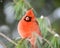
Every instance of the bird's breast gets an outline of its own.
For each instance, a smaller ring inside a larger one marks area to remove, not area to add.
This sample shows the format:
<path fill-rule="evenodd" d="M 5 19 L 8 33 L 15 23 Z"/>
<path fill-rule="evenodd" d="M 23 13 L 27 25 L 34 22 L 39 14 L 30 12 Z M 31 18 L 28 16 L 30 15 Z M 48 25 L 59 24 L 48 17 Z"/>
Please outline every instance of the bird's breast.
<path fill-rule="evenodd" d="M 39 33 L 39 28 L 37 24 L 33 22 L 26 23 L 22 22 L 24 23 L 19 23 L 19 28 L 18 26 L 19 30 L 18 28 L 19 31 L 18 31 L 21 37 L 24 38 L 32 36 L 33 31 L 34 32 Z"/>

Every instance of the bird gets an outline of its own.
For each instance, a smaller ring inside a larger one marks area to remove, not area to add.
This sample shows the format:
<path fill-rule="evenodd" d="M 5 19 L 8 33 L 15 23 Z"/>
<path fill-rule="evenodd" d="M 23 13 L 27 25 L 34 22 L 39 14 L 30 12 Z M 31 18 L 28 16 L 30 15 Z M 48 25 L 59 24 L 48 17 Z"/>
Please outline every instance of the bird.
<path fill-rule="evenodd" d="M 23 38 L 27 38 L 33 47 L 35 45 L 36 41 L 36 36 L 32 35 L 35 33 L 39 35 L 41 38 L 42 34 L 41 36 L 41 31 L 38 23 L 36 19 L 36 16 L 34 14 L 33 9 L 28 9 L 30 10 L 27 10 L 25 14 L 21 19 L 20 21 L 19 19 L 17 30 L 18 28 L 18 32 L 21 37 L 21 38 L 25 39 Z"/>

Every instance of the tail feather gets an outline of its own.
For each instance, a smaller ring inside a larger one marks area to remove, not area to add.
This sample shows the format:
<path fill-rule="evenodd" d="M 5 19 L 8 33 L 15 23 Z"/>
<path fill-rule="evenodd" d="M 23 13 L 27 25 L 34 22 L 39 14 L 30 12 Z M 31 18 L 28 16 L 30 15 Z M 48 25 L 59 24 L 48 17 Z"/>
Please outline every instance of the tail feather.
<path fill-rule="evenodd" d="M 32 44 L 32 48 L 38 48 L 38 46 L 36 45 L 33 46 Z"/>

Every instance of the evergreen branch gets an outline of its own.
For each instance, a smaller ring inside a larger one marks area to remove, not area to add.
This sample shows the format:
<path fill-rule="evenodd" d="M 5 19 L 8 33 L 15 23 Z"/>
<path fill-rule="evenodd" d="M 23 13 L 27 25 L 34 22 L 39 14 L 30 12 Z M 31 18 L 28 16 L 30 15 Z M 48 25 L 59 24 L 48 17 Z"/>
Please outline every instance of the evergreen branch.
<path fill-rule="evenodd" d="M 53 30 L 51 30 L 51 29 L 46 27 L 46 28 L 49 32 L 55 36 L 57 34 L 60 39 L 60 35 L 58 34 Z"/>
<path fill-rule="evenodd" d="M 37 15 L 36 11 L 34 9 L 30 4 L 28 1 L 24 0 L 23 0 L 31 9 L 32 7 L 33 12 L 34 10 L 35 15 Z"/>
<path fill-rule="evenodd" d="M 31 9 L 32 7 L 28 1 L 24 0 L 23 0 Z"/>
<path fill-rule="evenodd" d="M 0 43 L 4 48 L 8 48 L 7 47 L 3 42 L 0 42 Z"/>
<path fill-rule="evenodd" d="M 60 35 L 50 28 L 49 28 L 45 26 L 44 26 L 47 30 L 48 31 L 55 36 L 57 33 L 57 35 L 60 39 Z M 42 15 L 41 18 L 42 19 L 46 18 Z M 43 25 L 45 25 L 44 23 Z"/>
<path fill-rule="evenodd" d="M 53 48 L 52 44 L 50 43 L 51 42 L 46 39 L 42 37 L 42 39 L 48 43 L 51 48 Z"/>
<path fill-rule="evenodd" d="M 17 43 L 15 42 L 4 34 L 0 32 L 0 36 L 4 37 L 5 38 L 10 42 L 15 45 L 17 45 Z"/>
<path fill-rule="evenodd" d="M 49 45 L 51 48 L 53 48 L 52 44 L 51 44 L 49 40 L 48 42 L 48 40 L 44 38 L 39 36 L 38 34 L 34 33 L 32 34 L 37 37 L 37 39 L 38 37 L 42 44 L 42 40 L 46 41 Z"/>

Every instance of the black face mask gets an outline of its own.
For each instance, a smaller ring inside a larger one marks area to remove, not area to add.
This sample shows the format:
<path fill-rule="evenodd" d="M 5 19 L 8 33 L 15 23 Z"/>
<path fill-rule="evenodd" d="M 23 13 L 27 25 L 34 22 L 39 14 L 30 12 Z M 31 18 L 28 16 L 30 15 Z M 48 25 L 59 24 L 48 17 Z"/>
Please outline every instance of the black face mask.
<path fill-rule="evenodd" d="M 31 22 L 31 20 L 32 18 L 28 16 L 27 16 L 23 19 L 27 22 Z"/>

